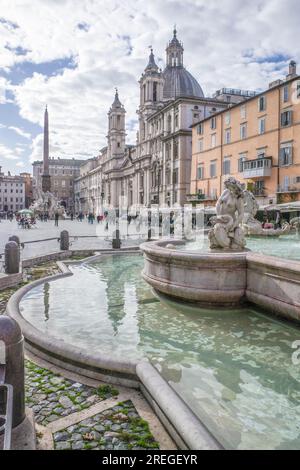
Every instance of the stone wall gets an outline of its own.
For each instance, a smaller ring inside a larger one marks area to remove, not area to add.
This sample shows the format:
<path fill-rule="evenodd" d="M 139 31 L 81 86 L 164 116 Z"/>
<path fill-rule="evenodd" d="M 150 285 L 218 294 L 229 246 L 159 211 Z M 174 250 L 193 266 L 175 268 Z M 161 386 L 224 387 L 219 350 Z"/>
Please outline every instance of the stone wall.
<path fill-rule="evenodd" d="M 22 282 L 23 278 L 23 274 L 21 273 L 18 273 L 9 275 L 4 274 L 0 276 L 0 291 L 17 285 L 18 284 Z"/>

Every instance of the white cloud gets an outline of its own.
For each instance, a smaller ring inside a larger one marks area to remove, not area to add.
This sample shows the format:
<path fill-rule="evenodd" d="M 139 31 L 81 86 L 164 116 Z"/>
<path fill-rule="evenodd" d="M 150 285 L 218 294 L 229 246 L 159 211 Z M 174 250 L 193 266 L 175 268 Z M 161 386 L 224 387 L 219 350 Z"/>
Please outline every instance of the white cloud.
<path fill-rule="evenodd" d="M 14 131 L 15 132 L 21 136 L 27 139 L 31 139 L 31 134 L 29 132 L 25 132 L 25 131 L 17 127 L 13 126 L 8 126 L 7 128 Z"/>
<path fill-rule="evenodd" d="M 31 0 L 0 0 L 0 12 L 11 23 L 0 23 L 0 47 L 4 52 L 1 56 L 0 65 L 8 71 L 17 63 L 20 67 L 24 60 L 37 64 L 60 59 L 72 58 L 76 65 L 75 69 L 66 69 L 59 74 L 51 77 L 37 73 L 15 87 L 0 81 L 0 103 L 4 85 L 13 90 L 22 117 L 42 126 L 44 106 L 49 105 L 51 155 L 94 156 L 106 142 L 107 126 L 107 112 L 113 100 L 114 87 L 118 85 L 120 98 L 127 111 L 127 121 L 137 119 L 136 112 L 139 102 L 139 89 L 138 80 L 147 63 L 148 47 L 152 43 L 157 60 L 165 58 L 165 45 L 172 35 L 173 24 L 177 23 L 178 37 L 184 44 L 184 61 L 187 68 L 198 80 L 207 96 L 223 86 L 251 89 L 266 88 L 269 81 L 282 77 L 286 71 L 288 59 L 284 59 L 275 64 L 265 59 L 279 54 L 300 61 L 300 52 L 295 43 L 298 33 L 298 20 L 300 13 L 300 3 L 296 0 L 221 0 L 187 0 L 183 2 L 171 0 L 128 0 L 124 2 L 100 0 Z M 31 160 L 42 158 L 42 133 L 32 140 Z M 127 137 L 129 143 L 135 143 L 135 129 L 132 125 Z"/>
<path fill-rule="evenodd" d="M 15 151 L 8 147 L 3 144 L 0 143 L 0 162 L 2 158 L 8 160 L 18 160 L 19 158 L 19 156 L 17 156 Z"/>

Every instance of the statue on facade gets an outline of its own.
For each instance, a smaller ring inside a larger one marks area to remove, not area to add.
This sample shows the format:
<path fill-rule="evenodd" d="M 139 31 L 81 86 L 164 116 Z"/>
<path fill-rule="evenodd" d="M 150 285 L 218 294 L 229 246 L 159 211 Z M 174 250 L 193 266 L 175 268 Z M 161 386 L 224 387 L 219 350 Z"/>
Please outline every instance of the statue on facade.
<path fill-rule="evenodd" d="M 233 177 L 228 177 L 224 183 L 225 189 L 219 198 L 216 205 L 216 210 L 217 216 L 211 217 L 210 221 L 213 227 L 208 234 L 211 249 L 216 250 L 230 250 L 239 251 L 244 250 L 246 244 L 243 231 L 240 226 L 243 220 L 244 214 L 244 194 L 242 185 Z"/>

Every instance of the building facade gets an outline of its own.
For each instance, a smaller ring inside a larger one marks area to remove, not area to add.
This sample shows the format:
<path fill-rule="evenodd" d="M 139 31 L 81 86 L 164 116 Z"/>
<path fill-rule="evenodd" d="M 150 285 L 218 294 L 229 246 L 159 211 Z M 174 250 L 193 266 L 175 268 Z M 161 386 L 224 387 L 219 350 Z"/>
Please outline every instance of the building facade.
<path fill-rule="evenodd" d="M 80 176 L 80 166 L 84 161 L 84 160 L 60 158 L 55 159 L 50 157 L 48 161 L 49 169 L 49 173 L 51 184 L 51 191 L 54 195 L 68 211 L 74 211 L 74 180 Z M 43 161 L 35 161 L 33 164 L 33 178 L 32 182 L 33 192 L 33 199 L 37 199 L 42 190 L 43 174 Z"/>
<path fill-rule="evenodd" d="M 253 192 L 261 204 L 279 203 L 300 200 L 300 78 L 296 72 L 296 64 L 292 61 L 286 79 L 271 83 L 266 91 L 257 95 L 250 97 L 244 102 L 231 105 L 229 109 L 217 113 L 212 117 L 201 120 L 193 125 L 193 132 L 191 188 L 191 200 L 199 200 L 210 204 L 218 198 L 222 191 L 224 179 L 230 175 L 245 183 L 245 186 Z"/>
<path fill-rule="evenodd" d="M 108 113 L 108 127 L 107 146 L 103 148 L 98 157 L 82 165 L 80 177 L 75 181 L 75 212 L 84 211 L 102 212 L 104 205 L 118 206 L 121 200 L 128 206 L 146 206 L 157 204 L 169 206 L 177 203 L 183 205 L 187 200 L 187 195 L 190 191 L 190 183 L 192 152 L 192 124 L 227 108 L 231 96 L 237 101 L 245 100 L 245 96 L 233 94 L 232 90 L 225 94 L 220 92 L 213 98 L 206 98 L 201 87 L 197 81 L 183 66 L 183 45 L 177 38 L 177 33 L 174 29 L 172 39 L 166 47 L 166 66 L 163 71 L 156 65 L 152 48 L 148 63 L 139 81 L 140 104 L 138 109 L 139 127 L 136 145 L 126 145 L 125 116 L 126 112 L 116 91 L 115 99 Z"/>
<path fill-rule="evenodd" d="M 31 174 L 26 172 L 19 173 L 21 174 L 19 175 L 23 178 L 25 185 L 25 208 L 29 208 L 31 204 L 33 201 L 33 195 L 32 180 L 32 176 Z"/>
<path fill-rule="evenodd" d="M 4 212 L 7 213 L 12 212 L 16 212 L 20 210 L 25 208 L 25 183 L 24 179 L 20 176 L 12 176 L 9 171 L 7 175 L 1 172 L 1 166 L 0 168 L 0 212 Z"/>

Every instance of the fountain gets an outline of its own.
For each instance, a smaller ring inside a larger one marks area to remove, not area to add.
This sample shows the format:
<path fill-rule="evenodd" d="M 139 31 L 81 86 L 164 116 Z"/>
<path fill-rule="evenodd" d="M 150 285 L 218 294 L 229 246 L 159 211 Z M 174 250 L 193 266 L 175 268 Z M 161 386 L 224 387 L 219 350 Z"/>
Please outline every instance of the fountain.
<path fill-rule="evenodd" d="M 49 191 L 39 191 L 38 194 L 37 200 L 32 203 L 30 207 L 36 217 L 41 215 L 48 214 L 49 219 L 53 219 L 56 213 L 65 218 L 65 208 L 61 205 L 56 197 Z"/>
<path fill-rule="evenodd" d="M 254 217 L 257 211 L 257 204 L 253 195 L 247 191 L 243 190 L 242 185 L 231 176 L 224 182 L 225 188 L 216 205 L 216 216 L 211 219 L 213 225 L 208 235 L 210 248 L 208 252 L 200 251 L 188 251 L 184 242 L 176 240 L 161 240 L 142 244 L 141 249 L 144 254 L 144 262 L 143 278 L 159 293 L 164 294 L 178 301 L 183 301 L 197 304 L 203 307 L 224 307 L 241 305 L 248 301 L 267 309 L 275 314 L 300 321 L 300 299 L 298 293 L 300 278 L 300 263 L 292 260 L 288 264 L 282 259 L 252 252 L 246 249 L 244 233 L 270 232 L 269 230 L 264 231 Z M 290 227 L 278 231 L 282 234 L 288 231 Z M 185 249 L 180 249 L 181 245 L 185 245 Z"/>

